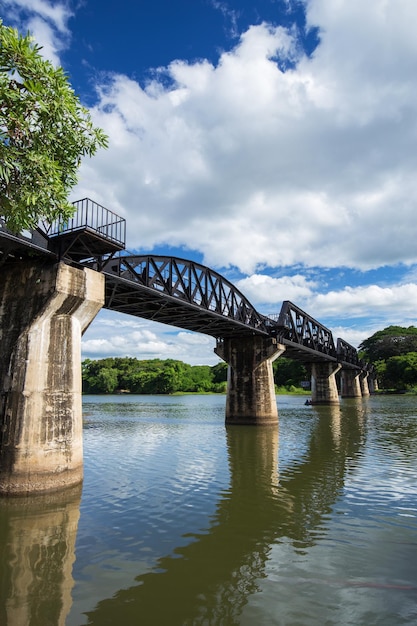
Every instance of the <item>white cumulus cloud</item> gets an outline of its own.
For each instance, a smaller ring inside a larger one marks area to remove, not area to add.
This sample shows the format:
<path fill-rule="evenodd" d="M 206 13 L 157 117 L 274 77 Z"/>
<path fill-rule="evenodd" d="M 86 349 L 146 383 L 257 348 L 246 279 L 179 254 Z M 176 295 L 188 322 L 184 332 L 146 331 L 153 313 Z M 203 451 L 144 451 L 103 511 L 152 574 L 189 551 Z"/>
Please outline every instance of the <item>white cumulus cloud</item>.
<path fill-rule="evenodd" d="M 22 32 L 30 32 L 37 44 L 42 46 L 41 52 L 43 57 L 49 60 L 55 65 L 60 65 L 60 53 L 69 45 L 70 33 L 68 22 L 73 13 L 70 9 L 67 2 L 56 2 L 45 0 L 3 0 L 2 3 L 7 11 L 6 25 L 15 27 Z"/>
<path fill-rule="evenodd" d="M 417 17 L 415 1 L 376 0 L 364 4 L 358 0 L 340 0 L 337 4 L 316 0 L 307 3 L 308 23 L 320 29 L 320 42 L 311 59 L 301 55 L 296 32 L 263 24 L 248 28 L 234 47 L 222 54 L 216 67 L 204 60 L 194 62 L 174 61 L 145 86 L 125 75 L 112 75 L 100 86 L 100 98 L 94 110 L 95 119 L 110 135 L 110 148 L 83 165 L 81 181 L 75 195 L 91 195 L 128 217 L 129 247 L 150 246 L 160 243 L 188 246 L 201 251 L 207 264 L 217 267 L 235 266 L 249 274 L 261 267 L 301 265 L 328 267 L 345 266 L 364 270 L 401 262 L 409 265 L 417 261 L 413 223 L 416 206 L 417 120 L 414 91 L 417 50 L 412 25 Z M 295 60 L 294 69 L 282 73 L 276 58 Z"/>

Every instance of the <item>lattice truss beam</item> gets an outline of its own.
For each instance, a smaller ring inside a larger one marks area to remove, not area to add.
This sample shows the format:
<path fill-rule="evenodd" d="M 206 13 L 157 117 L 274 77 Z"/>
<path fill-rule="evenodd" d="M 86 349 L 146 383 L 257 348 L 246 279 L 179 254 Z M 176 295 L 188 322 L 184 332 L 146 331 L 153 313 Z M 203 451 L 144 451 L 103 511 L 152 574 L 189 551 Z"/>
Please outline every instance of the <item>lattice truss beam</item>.
<path fill-rule="evenodd" d="M 337 342 L 337 352 L 339 360 L 351 363 L 352 364 L 360 366 L 361 364 L 356 348 L 351 345 L 344 340 L 338 337 Z"/>
<path fill-rule="evenodd" d="M 286 330 L 285 337 L 295 344 L 300 344 L 315 351 L 324 353 L 330 356 L 336 357 L 337 353 L 334 342 L 332 332 L 313 318 L 293 304 L 288 301 L 284 301 L 281 310 L 279 321 L 279 325 L 283 326 Z"/>
<path fill-rule="evenodd" d="M 268 318 L 258 313 L 244 295 L 233 285 L 218 273 L 206 267 L 191 261 L 172 257 L 143 255 L 137 256 L 121 256 L 111 260 L 103 268 L 106 278 L 106 307 L 112 309 L 218 337 L 246 334 L 259 334 L 268 335 Z"/>
<path fill-rule="evenodd" d="M 308 361 L 308 354 L 311 354 L 311 361 L 329 360 L 333 361 L 337 361 L 337 353 L 332 333 L 330 330 L 289 301 L 284 301 L 278 319 L 277 324 L 280 329 L 280 339 L 287 347 L 286 354 L 292 358 L 297 358 L 303 361 Z"/>

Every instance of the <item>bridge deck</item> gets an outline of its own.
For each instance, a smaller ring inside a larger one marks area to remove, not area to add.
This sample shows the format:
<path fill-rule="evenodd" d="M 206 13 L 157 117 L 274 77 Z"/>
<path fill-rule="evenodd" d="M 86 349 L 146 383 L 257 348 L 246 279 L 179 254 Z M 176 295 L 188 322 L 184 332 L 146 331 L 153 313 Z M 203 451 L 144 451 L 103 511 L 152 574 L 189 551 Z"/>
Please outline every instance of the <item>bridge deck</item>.
<path fill-rule="evenodd" d="M 310 348 L 301 344 L 292 341 L 283 336 L 278 340 L 286 346 L 286 350 L 283 356 L 306 363 L 307 362 L 311 363 L 316 362 L 335 362 L 333 363 L 341 362 L 337 357 Z M 347 362 L 346 365 L 351 366 Z"/>
<path fill-rule="evenodd" d="M 26 258 L 32 254 L 36 254 L 41 256 L 48 257 L 52 260 L 56 260 L 56 253 L 49 251 L 41 240 L 37 243 L 36 237 L 29 238 L 21 235 L 15 235 L 6 230 L 3 230 L 0 223 L 0 264 L 4 263 L 8 257 L 19 259 L 20 258 Z"/>

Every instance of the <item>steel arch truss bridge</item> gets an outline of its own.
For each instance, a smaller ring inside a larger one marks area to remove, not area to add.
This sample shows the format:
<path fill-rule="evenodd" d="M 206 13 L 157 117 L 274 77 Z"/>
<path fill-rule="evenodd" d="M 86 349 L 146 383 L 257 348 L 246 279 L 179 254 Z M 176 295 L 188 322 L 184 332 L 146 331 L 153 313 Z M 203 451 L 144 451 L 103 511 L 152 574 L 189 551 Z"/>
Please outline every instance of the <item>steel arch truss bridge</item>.
<path fill-rule="evenodd" d="M 339 338 L 336 345 L 330 330 L 289 301 L 284 301 L 278 315 L 268 316 L 258 313 L 251 303 L 232 283 L 210 268 L 188 260 L 169 256 L 137 255 L 125 253 L 125 220 L 87 198 L 74 203 L 76 210 L 74 218 L 66 224 L 44 225 L 28 235 L 10 233 L 0 217 L 0 264 L 34 255 L 78 266 L 89 267 L 105 274 L 105 308 L 212 336 L 218 339 L 251 335 L 273 337 L 286 346 L 286 355 L 304 362 L 325 361 L 336 361 L 355 369 L 369 370 L 369 366 L 359 360 L 356 348 Z"/>
<path fill-rule="evenodd" d="M 106 275 L 106 308 L 217 337 L 237 336 L 244 334 L 259 334 L 268 336 L 271 322 L 267 317 L 258 313 L 247 299 L 237 288 L 218 273 L 204 266 L 191 261 L 173 257 L 140 255 L 127 256 L 121 255 L 108 261 L 100 270 Z"/>

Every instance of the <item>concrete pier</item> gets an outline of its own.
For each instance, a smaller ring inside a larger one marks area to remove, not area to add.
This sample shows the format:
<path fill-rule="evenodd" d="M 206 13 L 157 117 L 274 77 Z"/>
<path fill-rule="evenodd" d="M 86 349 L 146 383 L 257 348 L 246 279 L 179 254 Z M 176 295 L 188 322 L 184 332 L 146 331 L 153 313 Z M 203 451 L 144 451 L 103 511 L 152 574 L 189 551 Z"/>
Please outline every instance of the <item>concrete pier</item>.
<path fill-rule="evenodd" d="M 285 346 L 279 343 L 273 338 L 267 338 L 257 335 L 227 338 L 218 342 L 215 351 L 218 356 L 228 363 L 228 377 L 226 407 L 226 424 L 238 424 L 269 425 L 278 423 L 278 413 L 272 367 L 272 362 L 285 351 Z"/>
<path fill-rule="evenodd" d="M 360 377 L 361 393 L 363 397 L 369 396 L 370 392 L 368 382 L 369 373 L 368 372 L 362 371 Z"/>
<path fill-rule="evenodd" d="M 80 483 L 83 476 L 81 381 L 81 336 L 104 303 L 104 276 L 89 269 L 77 269 L 64 264 L 52 264 L 36 260 L 26 262 L 20 260 L 3 265 L 0 281 L 0 333 L 2 349 L 0 368 L 0 495 L 25 495 L 57 490 Z"/>
<path fill-rule="evenodd" d="M 323 404 L 328 405 L 335 404 L 339 404 L 339 397 L 335 374 L 341 369 L 341 365 L 333 362 L 316 362 L 311 364 L 311 378 L 312 404 Z"/>
<path fill-rule="evenodd" d="M 378 391 L 379 387 L 378 386 L 378 382 L 376 377 L 374 376 L 368 376 L 368 386 L 370 394 L 372 394 Z"/>
<path fill-rule="evenodd" d="M 362 395 L 360 380 L 360 371 L 353 369 L 347 369 L 343 368 L 341 372 L 341 397 L 352 398 L 360 398 Z"/>

